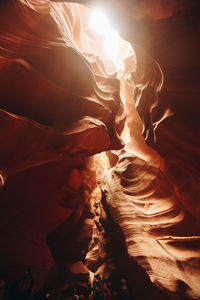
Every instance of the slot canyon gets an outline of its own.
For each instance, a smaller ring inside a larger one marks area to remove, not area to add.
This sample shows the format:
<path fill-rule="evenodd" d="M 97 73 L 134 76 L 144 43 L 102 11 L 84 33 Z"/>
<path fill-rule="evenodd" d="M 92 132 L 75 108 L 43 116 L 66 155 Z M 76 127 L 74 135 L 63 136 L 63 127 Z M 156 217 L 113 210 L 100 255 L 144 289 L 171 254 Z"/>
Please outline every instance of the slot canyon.
<path fill-rule="evenodd" d="M 74 287 L 84 291 L 96 280 L 110 283 L 114 291 L 112 299 L 116 299 L 122 278 L 126 283 L 132 300 L 200 299 L 200 107 L 200 0 L 0 0 L 0 250 L 0 299 L 35 299 L 34 295 L 45 289 L 50 291 L 51 299 L 72 299 L 71 291 Z M 31 291 L 27 297 L 17 298 L 16 283 L 27 285 L 31 281 Z"/>

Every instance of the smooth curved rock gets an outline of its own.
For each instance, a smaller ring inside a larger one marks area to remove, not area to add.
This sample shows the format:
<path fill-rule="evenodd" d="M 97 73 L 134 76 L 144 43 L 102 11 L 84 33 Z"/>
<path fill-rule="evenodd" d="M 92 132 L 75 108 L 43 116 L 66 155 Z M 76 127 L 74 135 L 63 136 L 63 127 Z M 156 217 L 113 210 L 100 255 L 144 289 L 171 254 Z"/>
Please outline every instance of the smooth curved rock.
<path fill-rule="evenodd" d="M 124 276 L 132 286 L 131 275 L 135 280 L 132 291 L 138 299 L 148 293 L 155 299 L 166 299 L 167 294 L 178 292 L 179 296 L 197 299 L 200 295 L 198 283 L 199 269 L 199 121 L 199 2 L 194 0 L 180 2 L 168 1 L 168 5 L 158 1 L 103 1 L 117 26 L 122 37 L 128 40 L 134 49 L 124 62 L 125 70 L 119 79 L 116 66 L 108 63 L 93 40 L 95 36 L 85 27 L 88 8 L 74 4 L 40 0 L 13 0 L 0 2 L 0 117 L 1 127 L 0 134 L 1 240 L 2 244 L 0 264 L 7 280 L 21 278 L 28 267 L 32 268 L 36 290 L 45 282 L 60 292 L 74 282 L 87 281 L 87 268 L 83 266 L 83 261 L 95 273 L 105 278 L 112 277 L 115 284 Z M 77 1 L 89 7 L 100 4 L 99 0 L 93 1 Z M 107 150 L 108 163 L 103 153 L 96 158 L 92 155 Z M 97 187 L 101 181 L 102 199 Z M 122 151 L 108 152 L 124 148 Z M 103 181 L 99 178 L 104 174 Z"/>

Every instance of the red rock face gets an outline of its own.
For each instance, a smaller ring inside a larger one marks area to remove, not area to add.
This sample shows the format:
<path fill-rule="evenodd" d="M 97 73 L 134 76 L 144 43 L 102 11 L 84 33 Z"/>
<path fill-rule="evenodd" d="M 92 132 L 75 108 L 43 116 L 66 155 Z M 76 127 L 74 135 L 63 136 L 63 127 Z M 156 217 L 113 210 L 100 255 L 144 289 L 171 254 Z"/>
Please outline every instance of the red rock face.
<path fill-rule="evenodd" d="M 0 149 L 1 157 L 1 183 L 2 187 L 1 196 L 1 245 L 1 266 L 2 276 L 8 280 L 23 278 L 26 270 L 30 267 L 35 283 L 34 289 L 40 288 L 56 261 L 58 265 L 64 261 L 67 266 L 67 270 L 73 269 L 73 264 L 80 260 L 91 236 L 90 206 L 88 196 L 95 187 L 96 183 L 94 172 L 87 167 L 86 157 L 112 148 L 117 149 L 122 148 L 123 144 L 119 136 L 122 129 L 125 116 L 119 94 L 119 84 L 117 80 L 100 76 L 96 77 L 89 62 L 75 48 L 75 42 L 71 36 L 73 27 L 66 27 L 68 30 L 64 36 L 49 13 L 50 4 L 39 5 L 35 2 L 35 11 L 29 4 L 19 1 L 1 4 L 1 68 L 0 72 L 1 80 L 1 145 Z M 50 272 L 49 277 L 52 285 L 52 275 L 57 289 L 66 280 L 66 276 L 60 281 Z M 66 19 L 70 14 L 70 8 L 66 8 Z M 54 13 L 59 12 L 59 7 L 55 7 Z M 7 27 L 8 18 L 13 20 Z M 67 250 L 71 243 L 71 251 Z"/>
<path fill-rule="evenodd" d="M 166 299 L 168 294 L 177 292 L 181 300 L 186 296 L 196 300 L 200 296 L 199 281 L 200 271 L 199 226 L 199 102 L 200 61 L 199 56 L 199 1 L 184 1 L 181 5 L 168 1 L 168 5 L 155 1 L 118 1 L 116 6 L 111 0 L 104 4 L 112 15 L 121 36 L 130 42 L 134 50 L 124 61 L 123 74 L 119 77 L 116 66 L 111 65 L 100 53 L 93 35 L 86 27 L 86 19 L 89 12 L 88 8 L 67 3 L 56 3 L 45 1 L 13 1 L 0 3 L 0 24 L 1 28 L 0 47 L 0 123 L 0 177 L 2 189 L 0 195 L 1 233 L 0 266 L 2 275 L 7 281 L 23 278 L 25 270 L 30 267 L 34 280 L 34 289 L 41 287 L 44 282 L 56 290 L 62 291 L 75 281 L 82 281 L 81 276 L 88 273 L 85 263 L 90 270 L 104 278 L 112 278 L 114 285 L 122 278 L 126 278 L 132 293 L 138 299 L 145 299 L 147 294 L 156 299 Z M 104 151 L 108 154 L 109 165 L 102 159 L 106 155 L 94 156 Z M 90 7 L 90 1 L 78 1 Z"/>

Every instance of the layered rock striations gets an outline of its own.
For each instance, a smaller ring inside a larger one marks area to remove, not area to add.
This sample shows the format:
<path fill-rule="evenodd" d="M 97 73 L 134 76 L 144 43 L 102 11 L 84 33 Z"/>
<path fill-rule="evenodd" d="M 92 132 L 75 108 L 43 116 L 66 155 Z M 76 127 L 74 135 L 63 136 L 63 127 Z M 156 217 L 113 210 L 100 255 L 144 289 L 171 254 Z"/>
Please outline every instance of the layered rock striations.
<path fill-rule="evenodd" d="M 138 299 L 145 299 L 147 294 L 155 299 L 165 299 L 176 292 L 183 298 L 199 299 L 200 295 L 199 283 L 200 269 L 199 230 L 199 102 L 199 1 L 168 2 L 152 1 L 117 1 L 107 1 L 103 4 L 111 14 L 122 37 L 131 43 L 123 49 L 130 49 L 119 61 L 111 62 L 101 50 L 101 41 L 87 26 L 87 19 L 94 4 L 99 6 L 99 1 L 77 1 L 82 5 L 39 0 L 14 0 L 0 2 L 0 123 L 0 170 L 1 190 L 0 194 L 1 234 L 0 264 L 1 274 L 9 281 L 22 278 L 27 268 L 31 268 L 34 280 L 34 290 L 39 289 L 44 283 L 61 292 L 75 282 L 84 285 L 88 279 L 88 273 L 99 276 L 104 279 L 111 278 L 116 288 L 121 277 L 126 279 L 133 295 Z"/>
<path fill-rule="evenodd" d="M 122 142 L 119 136 L 124 118 L 119 93 L 119 85 L 115 79 L 109 80 L 104 76 L 96 78 L 91 66 L 87 60 L 77 51 L 73 37 L 73 17 L 67 25 L 65 34 L 58 28 L 55 21 L 50 14 L 51 7 L 49 3 L 12 1 L 8 3 L 1 3 L 1 134 L 1 200 L 1 244 L 1 270 L 9 279 L 22 277 L 27 267 L 31 268 L 37 286 L 43 284 L 44 279 L 58 257 L 52 244 L 54 237 L 53 232 L 70 218 L 76 232 L 88 217 L 84 215 L 85 207 L 89 207 L 88 193 L 92 191 L 96 184 L 95 179 L 85 175 L 87 168 L 86 158 L 96 153 L 113 148 L 117 149 L 122 147 Z M 81 245 L 75 257 L 69 256 L 66 262 L 68 270 L 74 262 L 79 261 L 82 249 Z M 63 246 L 67 247 L 72 241 L 66 237 L 65 231 Z M 66 16 L 70 17 L 70 7 L 66 8 Z M 88 240 L 88 236 L 78 238 Z M 60 244 L 58 235 L 56 243 Z M 47 244 L 47 236 L 51 250 Z M 7 19 L 11 20 L 8 27 Z M 51 12 L 56 14 L 56 8 Z"/>

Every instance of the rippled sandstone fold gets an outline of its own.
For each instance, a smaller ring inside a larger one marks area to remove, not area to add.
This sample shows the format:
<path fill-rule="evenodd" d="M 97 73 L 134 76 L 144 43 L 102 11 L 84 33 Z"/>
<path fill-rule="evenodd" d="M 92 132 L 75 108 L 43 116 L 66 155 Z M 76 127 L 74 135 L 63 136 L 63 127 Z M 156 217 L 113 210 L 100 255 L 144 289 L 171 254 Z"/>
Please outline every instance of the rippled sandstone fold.
<path fill-rule="evenodd" d="M 138 299 L 148 291 L 155 299 L 166 299 L 167 294 L 178 292 L 181 297 L 200 298 L 199 283 L 199 230 L 199 101 L 199 5 L 198 1 L 133 1 L 101 1 L 112 14 L 113 21 L 118 28 L 121 36 L 129 41 L 133 48 L 124 61 L 124 68 L 120 78 L 116 67 L 100 54 L 99 42 L 86 27 L 86 19 L 92 6 L 100 1 L 76 1 L 87 6 L 42 0 L 13 0 L 0 2 L 0 187 L 1 237 L 0 264 L 2 272 L 9 280 L 22 278 L 28 266 L 32 271 L 36 290 L 45 283 L 61 292 L 75 282 L 86 283 L 89 270 L 106 278 L 112 276 L 117 283 L 116 273 L 126 278 L 133 293 Z M 103 153 L 95 158 L 94 154 L 106 151 L 111 165 L 102 163 Z M 102 200 L 98 186 L 99 182 L 102 190 Z"/>

